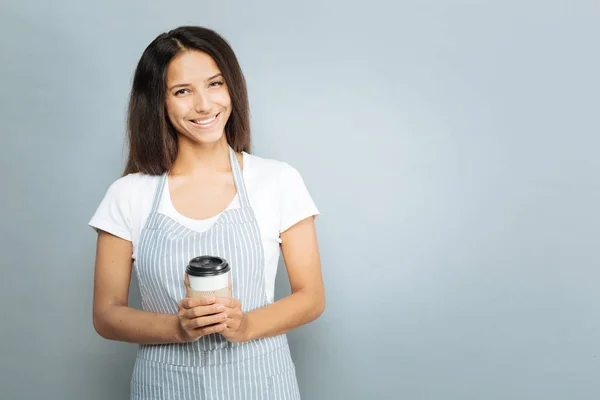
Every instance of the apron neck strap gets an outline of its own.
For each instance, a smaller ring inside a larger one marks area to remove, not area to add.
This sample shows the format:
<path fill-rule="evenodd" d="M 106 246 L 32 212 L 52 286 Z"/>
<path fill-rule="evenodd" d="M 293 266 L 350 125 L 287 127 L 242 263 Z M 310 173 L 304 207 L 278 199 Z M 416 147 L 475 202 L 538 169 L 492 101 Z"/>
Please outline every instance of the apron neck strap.
<path fill-rule="evenodd" d="M 157 187 L 155 193 L 152 207 L 150 215 L 155 214 L 158 210 L 159 205 L 162 198 L 162 196 L 164 189 L 167 177 L 168 177 L 168 172 L 164 172 L 161 176 Z"/>
<path fill-rule="evenodd" d="M 234 181 L 239 198 L 241 207 L 244 208 L 250 208 L 250 204 L 245 185 L 242 172 L 235 153 L 233 149 L 229 146 L 230 152 L 230 160 L 231 166 L 233 171 Z"/>

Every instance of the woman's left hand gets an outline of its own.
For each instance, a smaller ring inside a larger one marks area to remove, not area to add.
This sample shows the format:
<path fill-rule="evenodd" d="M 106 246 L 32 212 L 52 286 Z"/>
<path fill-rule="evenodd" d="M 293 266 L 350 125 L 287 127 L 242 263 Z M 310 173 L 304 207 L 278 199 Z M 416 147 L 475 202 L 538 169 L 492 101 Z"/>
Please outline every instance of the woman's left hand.
<path fill-rule="evenodd" d="M 223 304 L 225 307 L 224 313 L 227 313 L 226 328 L 219 333 L 231 342 L 241 342 L 248 341 L 246 327 L 246 316 L 242 311 L 242 306 L 240 301 L 232 297 L 232 281 L 230 275 L 229 280 L 229 297 L 217 297 L 215 303 Z"/>
<path fill-rule="evenodd" d="M 240 301 L 234 298 L 228 297 L 216 297 L 216 303 L 224 304 L 227 317 L 226 323 L 227 327 L 219 333 L 231 342 L 242 342 L 247 341 L 246 322 L 246 316 L 242 311 L 242 307 Z"/>

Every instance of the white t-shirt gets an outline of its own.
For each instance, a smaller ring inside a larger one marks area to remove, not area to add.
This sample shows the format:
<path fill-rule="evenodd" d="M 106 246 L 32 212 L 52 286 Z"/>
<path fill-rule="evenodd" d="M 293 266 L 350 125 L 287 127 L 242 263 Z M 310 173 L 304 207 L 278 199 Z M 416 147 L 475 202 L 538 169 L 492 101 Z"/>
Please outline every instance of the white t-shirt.
<path fill-rule="evenodd" d="M 298 222 L 308 217 L 320 214 L 310 195 L 302 178 L 297 170 L 284 162 L 263 158 L 243 152 L 243 176 L 250 203 L 253 209 L 260 229 L 265 258 L 265 286 L 267 298 L 273 302 L 275 281 L 280 252 L 280 234 Z M 111 184 L 89 224 L 92 228 L 103 230 L 121 238 L 132 242 L 133 251 L 132 258 L 136 260 L 140 234 L 151 211 L 154 195 L 161 177 L 137 173 L 122 177 Z M 167 215 L 188 228 L 201 232 L 209 229 L 220 215 L 204 220 L 190 219 L 179 213 L 172 204 L 167 183 L 159 205 L 158 212 Z M 232 209 L 241 207 L 237 194 L 227 209 Z"/>

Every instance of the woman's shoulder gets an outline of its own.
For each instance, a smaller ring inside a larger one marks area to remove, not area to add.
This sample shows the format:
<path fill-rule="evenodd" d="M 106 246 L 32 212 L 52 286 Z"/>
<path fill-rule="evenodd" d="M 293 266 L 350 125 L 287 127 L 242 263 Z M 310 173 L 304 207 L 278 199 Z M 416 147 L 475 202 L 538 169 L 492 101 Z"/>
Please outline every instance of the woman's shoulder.
<path fill-rule="evenodd" d="M 254 205 L 259 209 L 258 215 L 264 215 L 265 219 L 274 218 L 274 225 L 278 232 L 283 232 L 306 217 L 319 215 L 319 212 L 299 171 L 287 162 L 256 156 L 247 156 L 249 169 L 252 175 L 252 186 L 256 189 L 255 194 L 258 198 Z"/>
<path fill-rule="evenodd" d="M 115 180 L 111 183 L 107 191 L 107 197 L 117 198 L 122 200 L 134 198 L 143 198 L 154 191 L 161 176 L 142 174 L 144 173 L 130 173 Z"/>
<path fill-rule="evenodd" d="M 289 163 L 284 161 L 262 157 L 254 155 L 245 154 L 248 170 L 246 175 L 251 192 L 268 194 L 274 198 L 285 202 L 288 197 L 292 201 L 299 201 L 300 198 L 308 197 L 308 191 L 303 177 L 299 171 Z"/>
<path fill-rule="evenodd" d="M 263 180 L 279 179 L 287 174 L 297 173 L 297 170 L 287 162 L 270 158 L 259 156 L 254 154 L 244 153 L 244 161 L 246 164 L 244 168 L 248 167 L 248 172 L 255 178 Z"/>

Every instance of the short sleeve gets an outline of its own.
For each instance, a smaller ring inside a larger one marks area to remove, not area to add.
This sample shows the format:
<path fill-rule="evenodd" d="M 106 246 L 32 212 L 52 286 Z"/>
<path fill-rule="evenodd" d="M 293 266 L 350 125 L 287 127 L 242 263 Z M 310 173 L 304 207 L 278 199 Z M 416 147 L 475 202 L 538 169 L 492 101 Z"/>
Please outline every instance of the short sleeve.
<path fill-rule="evenodd" d="M 279 231 L 283 232 L 304 219 L 313 216 L 317 217 L 320 213 L 315 204 L 310 194 L 300 173 L 294 168 L 285 163 L 281 173 L 279 189 L 280 189 L 279 197 L 280 217 Z"/>
<path fill-rule="evenodd" d="M 129 241 L 132 241 L 132 224 L 131 201 L 131 192 L 128 180 L 124 177 L 117 180 L 110 186 L 88 225 L 97 230 L 102 230 Z"/>

